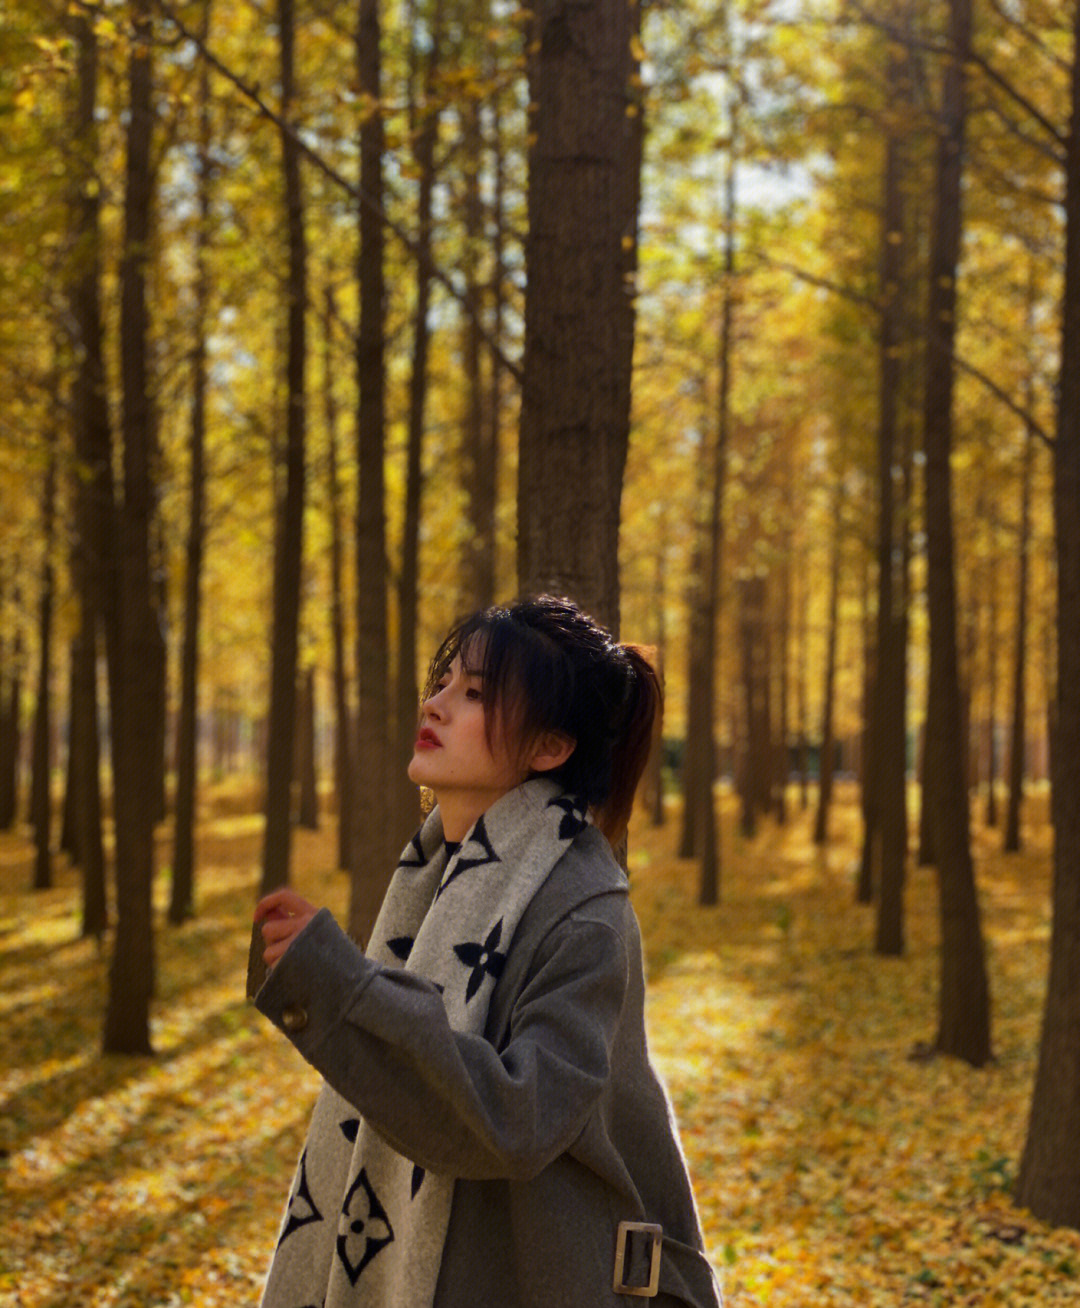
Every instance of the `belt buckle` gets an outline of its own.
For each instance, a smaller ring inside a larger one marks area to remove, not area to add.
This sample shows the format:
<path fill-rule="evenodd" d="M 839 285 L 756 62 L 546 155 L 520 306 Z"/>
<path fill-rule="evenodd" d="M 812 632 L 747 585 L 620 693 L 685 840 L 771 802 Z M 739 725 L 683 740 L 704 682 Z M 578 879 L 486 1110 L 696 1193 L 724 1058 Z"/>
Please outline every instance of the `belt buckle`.
<path fill-rule="evenodd" d="M 653 1298 L 658 1294 L 662 1237 L 663 1233 L 660 1225 L 645 1222 L 623 1221 L 618 1225 L 613 1288 L 615 1293 L 631 1296 Z M 626 1282 L 626 1260 L 628 1239 L 631 1233 L 649 1237 L 651 1241 L 649 1279 L 646 1285 L 631 1285 Z"/>

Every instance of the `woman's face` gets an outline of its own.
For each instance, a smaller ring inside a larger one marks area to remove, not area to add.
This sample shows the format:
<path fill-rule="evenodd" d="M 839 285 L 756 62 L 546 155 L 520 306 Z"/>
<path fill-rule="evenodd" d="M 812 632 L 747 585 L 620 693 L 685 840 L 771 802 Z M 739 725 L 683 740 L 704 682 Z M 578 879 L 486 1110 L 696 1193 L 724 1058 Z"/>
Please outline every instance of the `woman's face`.
<path fill-rule="evenodd" d="M 496 706 L 489 744 L 482 692 L 483 686 L 479 670 L 470 670 L 459 654 L 422 707 L 421 724 L 408 770 L 411 781 L 431 788 L 439 805 L 447 840 L 461 840 L 482 812 L 525 779 L 529 767 L 508 748 L 506 729 Z"/>

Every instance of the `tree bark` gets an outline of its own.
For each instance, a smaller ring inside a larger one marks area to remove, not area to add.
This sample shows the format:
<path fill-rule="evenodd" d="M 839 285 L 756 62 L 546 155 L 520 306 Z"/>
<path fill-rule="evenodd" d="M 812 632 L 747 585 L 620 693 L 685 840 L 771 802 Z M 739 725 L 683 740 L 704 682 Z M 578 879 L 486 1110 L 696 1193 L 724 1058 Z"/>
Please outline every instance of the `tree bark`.
<path fill-rule="evenodd" d="M 338 444 L 338 409 L 334 391 L 333 330 L 336 314 L 333 289 L 328 285 L 325 296 L 323 336 L 324 358 L 323 381 L 324 411 L 328 441 L 327 478 L 328 512 L 330 519 L 331 610 L 330 614 L 333 655 L 333 691 L 335 722 L 334 749 L 335 784 L 338 818 L 338 868 L 348 869 L 352 862 L 350 853 L 353 830 L 351 811 L 355 771 L 353 752 L 353 723 L 349 708 L 345 629 L 344 548 Z"/>
<path fill-rule="evenodd" d="M 465 405 L 463 438 L 466 497 L 469 526 L 463 563 L 466 609 L 485 608 L 493 602 L 495 589 L 495 525 L 497 461 L 492 427 L 485 419 L 485 390 L 482 372 L 481 314 L 483 310 L 480 259 L 484 235 L 483 212 L 480 184 L 483 161 L 480 104 L 471 96 L 461 110 L 464 163 L 464 248 L 465 312 L 462 346 Z"/>
<path fill-rule="evenodd" d="M 1008 788 L 1003 848 L 1007 852 L 1019 852 L 1021 845 L 1021 816 L 1025 765 L 1027 651 L 1033 467 L 1035 448 L 1035 437 L 1029 423 L 1024 436 L 1019 534 L 1017 545 L 1016 609 L 1010 726 Z M 1033 384 L 1029 377 L 1029 400 L 1033 398 Z"/>
<path fill-rule="evenodd" d="M 1064 287 L 1056 442 L 1054 452 L 1054 497 L 1058 609 L 1057 716 L 1052 747 L 1053 907 L 1049 973 L 1031 1112 L 1016 1187 L 1017 1202 L 1043 1221 L 1080 1229 L 1080 1094 L 1080 949 L 1080 768 L 1080 8 L 1074 16 L 1070 127 L 1066 155 L 1066 222 Z"/>
<path fill-rule="evenodd" d="M 956 282 L 961 236 L 961 180 L 965 125 L 964 76 L 970 48 L 971 0 L 950 0 L 949 54 L 944 73 L 936 175 L 935 208 L 931 234 L 924 416 L 927 560 L 927 598 L 930 632 L 928 719 L 925 794 L 940 891 L 941 969 L 936 1050 L 982 1067 L 991 1057 L 989 987 L 971 851 L 961 695 L 957 650 L 957 615 L 953 535 L 950 456 L 952 432 Z"/>
<path fill-rule="evenodd" d="M 0 752 L 0 830 L 10 830 L 15 824 L 18 812 L 19 762 L 21 751 L 21 710 L 23 646 L 21 625 L 17 624 L 11 644 L 10 671 L 6 679 L 6 692 L 1 719 Z M 13 608 L 18 609 L 21 602 L 21 587 L 16 583 L 13 596 Z M 18 574 L 18 560 L 14 571 Z"/>
<path fill-rule="evenodd" d="M 280 132 L 284 183 L 284 203 L 288 248 L 285 458 L 286 482 L 283 502 L 279 506 L 275 535 L 271 680 L 268 724 L 265 821 L 261 894 L 289 882 L 292 817 L 291 792 L 293 774 L 306 467 L 306 338 L 307 260 L 299 145 L 290 129 Z M 278 0 L 281 89 L 281 116 L 284 124 L 289 125 L 294 101 L 295 16 L 294 0 Z"/>
<path fill-rule="evenodd" d="M 210 294 L 208 261 L 211 208 L 211 138 L 209 64 L 201 57 L 198 90 L 199 147 L 197 180 L 199 215 L 195 238 L 194 341 L 192 356 L 192 391 L 189 442 L 189 509 L 186 555 L 179 719 L 177 736 L 173 871 L 169 919 L 175 925 L 194 913 L 195 852 L 194 839 L 196 808 L 198 744 L 198 647 L 200 626 L 202 569 L 205 541 L 206 444 L 207 406 L 207 347 L 206 336 Z M 204 44 L 209 40 L 211 0 L 204 0 L 200 33 Z"/>
<path fill-rule="evenodd" d="M 390 663 L 387 612 L 388 569 L 386 539 L 384 457 L 385 443 L 385 228 L 382 214 L 384 131 L 381 109 L 381 42 L 378 0 L 358 0 L 356 42 L 359 86 L 367 108 L 360 127 L 359 285 L 360 313 L 356 347 L 356 364 L 359 395 L 357 426 L 357 461 L 359 480 L 356 532 L 358 725 L 357 766 L 354 800 L 354 840 L 349 915 L 349 932 L 362 942 L 368 939 L 398 853 L 386 816 L 390 802 L 389 753 L 390 706 L 388 680 Z"/>
<path fill-rule="evenodd" d="M 987 784 L 985 823 L 989 828 L 998 825 L 997 785 L 998 775 L 997 723 L 998 677 L 998 647 L 997 545 L 992 539 L 987 564 L 988 579 L 987 584 L 987 688 L 988 708 L 986 728 Z M 996 513 L 991 512 L 991 532 L 994 533 Z"/>
<path fill-rule="evenodd" d="M 154 868 L 155 756 L 158 740 L 155 717 L 146 707 L 155 703 L 159 628 L 154 608 L 151 568 L 151 531 L 154 508 L 156 435 L 150 368 L 147 266 L 150 257 L 153 199 L 152 138 L 153 120 L 152 9 L 150 0 L 135 0 L 129 69 L 129 110 L 124 210 L 124 242 L 120 268 L 123 500 L 119 509 L 116 542 L 116 605 L 110 661 L 117 903 L 117 920 L 104 1031 L 105 1053 L 150 1053 L 149 1007 L 154 988 L 154 948 L 151 893 Z"/>
<path fill-rule="evenodd" d="M 530 67 L 532 145 L 530 149 L 524 359 L 518 481 L 518 581 L 522 592 L 555 591 L 569 595 L 615 632 L 619 624 L 618 539 L 621 493 L 628 438 L 641 143 L 640 111 L 628 100 L 636 10 L 622 0 L 542 0 L 534 9 L 534 51 Z"/>
<path fill-rule="evenodd" d="M 758 818 L 769 811 L 773 776 L 773 739 L 771 727 L 771 644 L 767 619 L 768 583 L 764 574 L 744 578 L 740 583 L 740 624 L 742 635 L 742 651 L 746 750 L 743 773 L 741 830 L 748 839 L 756 832 Z"/>
<path fill-rule="evenodd" d="M 394 752 L 391 778 L 395 839 L 402 847 L 417 824 L 420 813 L 418 791 L 407 776 L 417 725 L 420 693 L 417 666 L 417 618 L 419 575 L 419 537 L 423 476 L 423 452 L 431 331 L 429 322 L 433 268 L 433 203 L 440 110 L 436 81 L 442 60 L 443 6 L 440 0 L 432 12 L 427 53 L 412 107 L 414 158 L 419 176 L 417 210 L 416 302 L 409 393 L 407 463 L 400 568 L 397 591 L 399 626 L 395 683 Z"/>
<path fill-rule="evenodd" d="M 906 265 L 902 123 L 889 126 L 886 145 L 880 273 L 881 306 L 879 355 L 878 504 L 878 598 L 874 687 L 875 703 L 871 783 L 876 789 L 875 812 L 879 850 L 875 862 L 879 884 L 875 947 L 878 954 L 900 956 L 904 949 L 903 895 L 907 850 L 906 776 L 907 631 L 905 553 L 902 542 L 905 505 L 897 505 L 898 429 L 903 380 L 904 293 Z M 908 103 L 905 51 L 890 44 L 887 75 L 889 105 Z"/>
<path fill-rule="evenodd" d="M 112 531 L 115 508 L 112 474 L 112 440 L 107 399 L 100 294 L 101 268 L 100 191 L 97 182 L 97 42 L 93 24 L 86 14 L 74 9 L 68 19 L 75 49 L 77 87 L 72 124 L 74 159 L 71 196 L 71 219 L 79 258 L 72 270 L 68 293 L 76 365 L 71 400 L 75 475 L 72 479 L 73 520 L 71 574 L 79 609 L 72 655 L 71 766 L 78 857 L 82 873 L 82 935 L 100 937 L 107 925 L 98 714 L 98 656 L 110 585 L 106 564 L 113 554 Z"/>
<path fill-rule="evenodd" d="M 42 501 L 42 533 L 43 553 L 39 602 L 38 645 L 39 667 L 32 739 L 31 798 L 30 822 L 34 830 L 35 853 L 33 889 L 48 889 L 53 885 L 51 838 L 52 817 L 51 770 L 52 676 L 51 672 L 55 597 L 55 569 L 53 559 L 55 536 L 57 473 L 56 432 L 48 433 L 48 444 Z"/>
<path fill-rule="evenodd" d="M 814 829 L 814 842 L 821 846 L 828 841 L 828 821 L 833 785 L 835 744 L 834 708 L 839 618 L 839 599 L 842 551 L 842 492 L 837 489 L 833 512 L 834 533 L 831 544 L 826 664 L 824 671 L 824 682 L 819 773 L 819 790 Z"/>
<path fill-rule="evenodd" d="M 313 666 L 308 666 L 301 675 L 298 702 L 296 742 L 297 825 L 307 830 L 317 830 L 319 825 L 317 772 L 315 754 L 316 709 L 315 704 L 315 671 Z"/>

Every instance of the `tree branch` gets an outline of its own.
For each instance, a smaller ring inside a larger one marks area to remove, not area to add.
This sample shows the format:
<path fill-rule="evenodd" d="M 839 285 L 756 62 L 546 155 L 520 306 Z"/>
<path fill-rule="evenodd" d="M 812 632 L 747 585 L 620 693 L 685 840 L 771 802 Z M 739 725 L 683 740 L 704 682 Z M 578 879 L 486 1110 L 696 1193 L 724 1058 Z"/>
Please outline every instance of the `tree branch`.
<path fill-rule="evenodd" d="M 358 204 L 367 206 L 377 213 L 388 229 L 414 258 L 420 257 L 417 241 L 374 200 L 363 193 L 359 186 L 349 180 L 307 143 L 294 125 L 284 120 L 266 101 L 257 89 L 247 83 L 212 52 L 197 32 L 193 30 L 162 0 L 155 0 L 161 15 L 186 40 L 192 43 L 215 71 L 234 87 L 255 108 L 259 115 L 290 136 L 298 145 L 305 158 Z M 450 276 L 429 261 L 432 276 L 458 304 L 463 313 L 474 320 L 479 333 L 498 361 L 520 385 L 523 378 L 520 364 L 508 358 L 480 319 L 479 310 L 470 304 L 468 295 L 456 286 Z M 81 9 L 92 15 L 102 12 L 94 0 L 73 0 Z"/>
<path fill-rule="evenodd" d="M 1029 410 L 1010 396 L 1002 387 L 986 374 L 954 352 L 953 360 L 956 367 L 978 381 L 1009 410 L 1024 422 L 1034 436 L 1040 440 L 1048 449 L 1054 449 L 1055 439 Z M 810 285 L 826 290 L 862 307 L 868 308 L 876 315 L 880 314 L 880 305 L 873 297 L 802 269 L 795 265 L 770 258 L 766 255 L 758 254 L 760 264 L 786 272 Z"/>

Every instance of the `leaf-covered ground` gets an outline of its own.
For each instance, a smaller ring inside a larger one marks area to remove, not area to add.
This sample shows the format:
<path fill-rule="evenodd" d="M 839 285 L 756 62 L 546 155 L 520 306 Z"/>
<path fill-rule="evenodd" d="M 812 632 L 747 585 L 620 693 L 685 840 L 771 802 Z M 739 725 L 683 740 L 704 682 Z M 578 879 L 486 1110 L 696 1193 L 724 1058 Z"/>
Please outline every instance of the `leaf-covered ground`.
<path fill-rule="evenodd" d="M 1047 1228 L 1012 1206 L 1007 1194 L 1023 1139 L 1034 1067 L 1048 941 L 1049 833 L 1036 824 L 1024 856 L 1002 856 L 995 835 L 979 834 L 979 868 L 995 1000 L 995 1065 L 979 1072 L 950 1061 L 911 1061 L 911 1048 L 933 1036 L 936 995 L 936 902 L 933 872 L 913 871 L 908 892 L 908 954 L 900 961 L 872 955 L 873 910 L 855 905 L 851 891 L 857 832 L 854 808 L 840 804 L 828 854 L 812 846 L 804 813 L 743 843 L 726 824 L 721 907 L 696 908 L 693 864 L 672 857 L 678 823 L 634 829 L 631 845 L 632 882 L 649 954 L 651 1039 L 682 1125 L 709 1245 L 731 1306 L 1080 1304 L 1080 1234 Z M 107 961 L 92 941 L 77 940 L 77 882 L 64 870 L 54 891 L 30 894 L 30 849 L 15 836 L 0 835 L 0 1302 L 20 1308 L 75 1308 L 191 1305 L 228 1308 L 254 1303 L 316 1087 L 315 1077 L 242 998 L 261 827 L 242 797 L 219 793 L 201 825 L 199 916 L 179 930 L 161 930 L 153 1060 L 104 1058 L 98 1053 Z M 301 889 L 343 911 L 345 879 L 329 872 L 335 843 L 329 828 L 295 835 L 296 882 Z"/>

